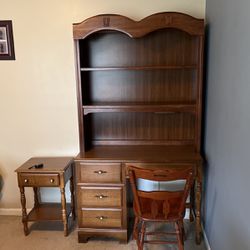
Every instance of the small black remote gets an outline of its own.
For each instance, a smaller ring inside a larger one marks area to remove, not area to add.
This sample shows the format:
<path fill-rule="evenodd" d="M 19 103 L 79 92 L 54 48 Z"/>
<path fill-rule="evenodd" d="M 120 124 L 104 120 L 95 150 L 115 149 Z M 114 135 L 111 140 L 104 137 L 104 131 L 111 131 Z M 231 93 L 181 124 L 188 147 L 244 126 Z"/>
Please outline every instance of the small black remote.
<path fill-rule="evenodd" d="M 29 168 L 29 169 L 36 168 L 36 169 L 43 168 L 44 165 L 42 164 L 36 164 L 38 165 L 33 165 L 30 167 Z"/>
<path fill-rule="evenodd" d="M 43 168 L 43 164 L 37 164 L 39 165 L 35 165 L 35 168 Z"/>

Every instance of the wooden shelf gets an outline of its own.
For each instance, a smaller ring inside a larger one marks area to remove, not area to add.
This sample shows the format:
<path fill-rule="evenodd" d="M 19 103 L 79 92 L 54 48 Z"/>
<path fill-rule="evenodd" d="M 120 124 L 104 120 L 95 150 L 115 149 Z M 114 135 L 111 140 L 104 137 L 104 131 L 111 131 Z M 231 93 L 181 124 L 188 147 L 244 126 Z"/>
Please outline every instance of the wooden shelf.
<path fill-rule="evenodd" d="M 122 70 L 171 70 L 188 69 L 196 69 L 199 67 L 196 65 L 171 65 L 167 66 L 161 65 L 163 66 L 132 66 L 114 67 L 84 67 L 79 70 L 84 71 L 105 71 Z"/>
<path fill-rule="evenodd" d="M 90 113 L 107 112 L 153 112 L 161 114 L 162 113 L 184 113 L 182 112 L 195 113 L 196 111 L 196 104 L 193 102 L 185 102 L 181 103 L 173 102 L 174 103 L 156 104 L 137 104 L 133 103 L 129 104 L 128 103 L 124 104 L 120 103 L 104 104 L 99 103 L 97 104 L 87 105 L 83 105 L 84 115 L 86 115 Z"/>
<path fill-rule="evenodd" d="M 39 204 L 39 206 L 32 209 L 28 215 L 28 221 L 62 221 L 62 208 L 60 203 L 41 203 L 43 204 Z M 67 204 L 66 207 L 67 213 L 67 217 L 68 217 L 71 211 L 70 204 Z"/>
<path fill-rule="evenodd" d="M 160 162 L 158 163 L 167 162 L 186 162 L 201 161 L 202 159 L 199 153 L 195 151 L 194 146 L 167 146 L 145 145 L 135 145 L 119 146 L 94 146 L 90 149 L 86 151 L 84 155 L 80 153 L 75 160 L 82 160 L 82 156 L 86 160 L 99 160 L 106 161 L 110 162 L 110 160 L 114 161 L 123 162 Z"/>

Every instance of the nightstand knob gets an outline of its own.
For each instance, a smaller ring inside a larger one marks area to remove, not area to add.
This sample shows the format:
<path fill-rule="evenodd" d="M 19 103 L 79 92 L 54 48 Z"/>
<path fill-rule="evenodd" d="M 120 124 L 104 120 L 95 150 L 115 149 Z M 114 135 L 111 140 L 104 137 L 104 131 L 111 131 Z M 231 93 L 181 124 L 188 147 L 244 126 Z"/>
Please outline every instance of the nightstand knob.
<path fill-rule="evenodd" d="M 28 183 L 28 179 L 25 179 L 24 182 L 27 183 Z"/>
<path fill-rule="evenodd" d="M 54 183 L 54 179 L 50 179 L 50 182 L 53 183 Z"/>
<path fill-rule="evenodd" d="M 104 216 L 99 216 L 95 218 L 98 218 L 96 219 L 103 220 L 108 218 Z"/>

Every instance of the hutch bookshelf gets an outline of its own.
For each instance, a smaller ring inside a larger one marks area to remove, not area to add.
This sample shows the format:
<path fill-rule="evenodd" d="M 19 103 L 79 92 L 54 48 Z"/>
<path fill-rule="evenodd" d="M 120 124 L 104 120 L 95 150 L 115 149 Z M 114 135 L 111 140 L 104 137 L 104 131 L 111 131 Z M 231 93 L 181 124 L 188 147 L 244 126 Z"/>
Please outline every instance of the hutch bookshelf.
<path fill-rule="evenodd" d="M 76 159 L 77 204 L 78 210 L 78 236 L 79 242 L 86 242 L 90 236 L 114 236 L 122 241 L 127 241 L 126 166 L 132 164 L 138 166 L 142 165 L 163 167 L 170 164 L 174 167 L 183 167 L 192 165 L 196 170 L 195 206 L 196 224 L 196 240 L 200 243 L 200 213 L 202 170 L 202 158 L 200 154 L 202 103 L 204 21 L 185 14 L 172 12 L 154 14 L 139 21 L 134 21 L 124 16 L 109 14 L 95 16 L 73 25 L 73 30 L 76 48 L 77 70 L 77 82 L 80 152 Z"/>

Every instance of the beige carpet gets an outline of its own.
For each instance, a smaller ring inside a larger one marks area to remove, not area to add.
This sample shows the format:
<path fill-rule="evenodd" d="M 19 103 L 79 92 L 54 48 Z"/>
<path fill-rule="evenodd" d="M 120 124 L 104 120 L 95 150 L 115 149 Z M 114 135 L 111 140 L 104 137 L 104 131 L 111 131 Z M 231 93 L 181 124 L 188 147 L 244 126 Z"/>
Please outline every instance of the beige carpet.
<path fill-rule="evenodd" d="M 91 239 L 87 244 L 77 242 L 77 231 L 71 226 L 71 231 L 68 237 L 64 237 L 61 223 L 50 222 L 50 223 L 45 222 L 35 223 L 29 223 L 30 233 L 28 236 L 24 236 L 23 231 L 23 226 L 21 222 L 21 217 L 15 216 L 0 216 L 0 250 L 79 250 L 138 250 L 135 241 L 130 240 L 128 244 L 120 244 L 116 241 L 105 239 Z M 196 245 L 194 239 L 194 223 L 185 223 L 185 228 L 187 236 L 187 240 L 185 242 L 185 250 L 205 250 L 204 242 L 199 246 Z M 176 246 L 160 245 L 145 245 L 144 250 L 150 250 L 177 249 Z"/>

